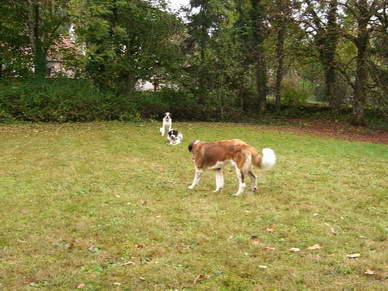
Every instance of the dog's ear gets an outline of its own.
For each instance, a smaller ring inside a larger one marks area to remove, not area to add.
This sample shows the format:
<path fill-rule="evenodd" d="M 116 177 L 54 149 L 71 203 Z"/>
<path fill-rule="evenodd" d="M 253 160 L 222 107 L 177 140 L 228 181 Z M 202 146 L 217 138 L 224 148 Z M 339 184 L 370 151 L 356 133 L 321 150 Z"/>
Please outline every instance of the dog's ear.
<path fill-rule="evenodd" d="M 190 143 L 188 146 L 189 153 L 190 152 L 192 152 L 193 147 L 194 143 L 198 140 L 195 140 L 191 142 Z"/>

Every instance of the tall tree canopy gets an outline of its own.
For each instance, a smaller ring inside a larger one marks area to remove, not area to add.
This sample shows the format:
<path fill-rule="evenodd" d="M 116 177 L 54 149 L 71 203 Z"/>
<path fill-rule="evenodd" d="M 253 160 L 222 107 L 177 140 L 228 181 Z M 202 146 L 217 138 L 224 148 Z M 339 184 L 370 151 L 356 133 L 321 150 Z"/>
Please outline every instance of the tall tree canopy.
<path fill-rule="evenodd" d="M 226 111 L 253 112 L 262 115 L 274 102 L 278 111 L 282 109 L 281 105 L 302 104 L 308 99 L 320 102 L 328 102 L 330 107 L 337 110 L 351 105 L 354 124 L 365 124 L 365 108 L 372 108 L 387 112 L 388 48 L 388 5 L 386 0 L 327 0 L 323 1 L 307 0 L 190 0 L 183 20 L 167 9 L 166 1 L 160 0 L 28 0 L 24 1 L 4 0 L 0 2 L 0 77 L 47 76 L 48 62 L 52 48 L 69 49 L 61 44 L 60 40 L 69 39 L 74 49 L 60 55 L 66 68 L 75 73 L 71 77 L 89 79 L 103 92 L 109 92 L 119 95 L 131 94 L 139 82 L 150 81 L 156 86 L 163 84 L 190 95 L 201 107 L 218 110 L 222 116 Z"/>

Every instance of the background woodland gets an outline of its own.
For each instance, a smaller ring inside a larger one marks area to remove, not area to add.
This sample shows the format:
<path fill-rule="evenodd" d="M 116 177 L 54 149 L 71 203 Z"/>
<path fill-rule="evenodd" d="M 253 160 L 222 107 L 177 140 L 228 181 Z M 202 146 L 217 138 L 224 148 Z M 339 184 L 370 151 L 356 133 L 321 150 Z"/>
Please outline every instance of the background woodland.
<path fill-rule="evenodd" d="M 181 9 L 179 14 L 169 10 L 166 1 L 120 0 L 3 0 L 0 4 L 0 120 L 54 121 L 135 120 L 146 118 L 158 118 L 163 111 L 172 111 L 177 119 L 229 121 L 267 118 L 276 120 L 279 116 L 299 117 L 308 112 L 331 112 L 330 118 L 335 119 L 344 116 L 355 125 L 365 125 L 372 117 L 387 118 L 388 106 L 388 0 L 329 0 L 323 1 L 301 0 L 191 0 L 189 6 Z M 152 84 L 153 90 L 141 90 L 145 83 Z"/>

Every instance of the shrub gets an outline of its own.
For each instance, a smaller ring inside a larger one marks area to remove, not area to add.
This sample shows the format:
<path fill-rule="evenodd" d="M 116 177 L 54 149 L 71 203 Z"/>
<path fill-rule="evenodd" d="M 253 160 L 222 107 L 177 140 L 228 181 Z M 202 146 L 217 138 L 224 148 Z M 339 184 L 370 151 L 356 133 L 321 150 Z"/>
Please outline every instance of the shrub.
<path fill-rule="evenodd" d="M 312 95 L 311 88 L 305 84 L 299 84 L 295 82 L 289 82 L 291 81 L 287 82 L 284 82 L 282 86 L 281 91 L 282 104 L 287 105 L 305 105 L 307 101 L 308 98 Z"/>
<path fill-rule="evenodd" d="M 0 108 L 3 113 L 13 117 L 14 119 L 32 121 L 52 121 L 56 122 L 77 121 L 85 121 L 118 119 L 122 114 L 122 110 L 133 113 L 132 110 L 128 110 L 129 101 L 118 100 L 109 94 L 101 94 L 88 80 L 60 79 L 29 79 L 4 82 L 0 83 Z"/>
<path fill-rule="evenodd" d="M 0 122 L 7 122 L 13 120 L 56 122 L 108 120 L 137 121 L 144 119 L 160 119 L 165 111 L 172 112 L 174 120 L 200 120 L 204 121 L 241 120 L 243 116 L 242 112 L 231 104 L 226 104 L 221 108 L 217 103 L 204 105 L 198 104 L 195 96 L 191 93 L 166 88 L 159 91 L 139 91 L 131 92 L 128 96 L 122 95 L 118 96 L 100 91 L 89 80 L 71 79 L 23 79 L 0 82 Z"/>

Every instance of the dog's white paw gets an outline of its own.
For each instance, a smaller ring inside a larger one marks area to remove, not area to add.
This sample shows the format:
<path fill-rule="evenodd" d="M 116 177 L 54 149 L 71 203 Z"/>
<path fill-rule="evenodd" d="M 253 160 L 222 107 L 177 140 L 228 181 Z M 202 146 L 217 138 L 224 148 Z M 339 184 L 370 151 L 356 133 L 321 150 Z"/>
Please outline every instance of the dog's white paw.
<path fill-rule="evenodd" d="M 218 193 L 216 192 L 221 192 L 222 188 L 219 188 L 215 190 L 212 192 Z"/>
<path fill-rule="evenodd" d="M 191 190 L 195 187 L 191 185 L 191 186 L 186 187 Z"/>

